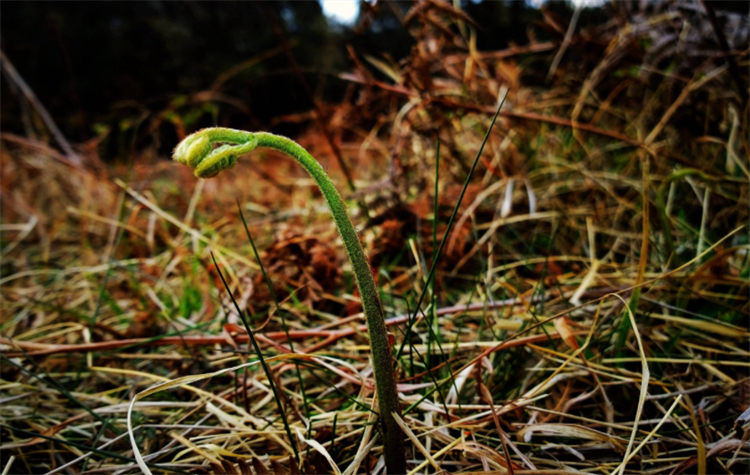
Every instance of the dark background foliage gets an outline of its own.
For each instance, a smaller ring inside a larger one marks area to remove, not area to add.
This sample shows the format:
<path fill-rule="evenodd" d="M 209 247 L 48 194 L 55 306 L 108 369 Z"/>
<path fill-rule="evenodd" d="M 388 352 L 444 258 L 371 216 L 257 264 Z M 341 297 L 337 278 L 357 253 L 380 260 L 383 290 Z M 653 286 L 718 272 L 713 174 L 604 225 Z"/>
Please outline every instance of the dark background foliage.
<path fill-rule="evenodd" d="M 317 1 L 241 2 L 185 2 L 151 1 L 146 2 L 24 2 L 2 4 L 2 49 L 71 141 L 84 141 L 107 129 L 110 138 L 132 129 L 143 111 L 157 111 L 187 100 L 184 96 L 208 89 L 218 76 L 238 64 L 281 46 L 281 34 L 292 47 L 291 51 L 311 92 L 323 100 L 337 101 L 342 98 L 348 85 L 334 76 L 351 68 L 346 46 L 351 45 L 359 52 L 399 59 L 407 55 L 414 43 L 395 13 L 406 13 L 412 2 L 381 2 L 374 7 L 364 3 L 361 12 L 370 11 L 372 20 L 365 28 L 337 25 L 325 17 Z M 236 75 L 225 84 L 222 92 L 248 107 L 246 111 L 222 103 L 220 117 L 235 126 L 268 125 L 272 117 L 311 109 L 310 96 L 293 70 L 288 57 L 283 51 Z M 526 26 L 542 15 L 524 2 L 496 2 L 466 3 L 466 12 L 481 20 L 485 31 L 478 36 L 480 48 L 502 48 L 510 42 L 527 43 Z M 2 129 L 22 134 L 20 104 L 2 77 Z M 123 151 L 112 145 L 102 155 L 120 155 Z M 218 111 L 212 108 L 202 122 L 216 120 Z M 137 146 L 149 145 L 144 137 Z"/>
<path fill-rule="evenodd" d="M 399 19 L 415 4 L 407 1 L 384 1 L 361 4 L 359 23 L 347 27 L 326 19 L 317 1 L 213 2 L 149 1 L 145 2 L 3 2 L 0 37 L 3 51 L 45 106 L 68 139 L 76 143 L 99 137 L 98 155 L 105 159 L 124 159 L 132 152 L 153 145 L 164 155 L 177 140 L 174 123 L 177 119 L 184 131 L 215 124 L 254 128 L 261 127 L 292 135 L 298 131 L 293 122 L 273 123 L 272 118 L 311 110 L 311 94 L 324 101 L 337 102 L 344 97 L 348 84 L 335 76 L 354 67 L 346 46 L 351 45 L 357 52 L 397 61 L 406 56 L 415 43 Z M 462 8 L 482 25 L 477 38 L 479 50 L 501 49 L 513 43 L 528 44 L 530 34 L 540 41 L 547 40 L 540 10 L 523 1 L 463 1 Z M 20 102 L 3 74 L 1 127 L 5 131 L 24 134 Z M 238 73 L 221 86 L 222 100 L 203 101 L 190 96 L 209 89 L 219 76 L 239 64 L 275 50 L 275 54 Z M 600 23 L 606 9 L 585 9 L 579 24 Z M 563 2 L 549 2 L 546 7 L 568 21 L 571 5 Z M 746 9 L 744 2 L 713 2 L 717 8 Z M 157 115 L 161 120 L 149 130 L 143 118 Z M 286 41 L 298 67 L 296 74 L 290 58 L 282 46 Z"/>

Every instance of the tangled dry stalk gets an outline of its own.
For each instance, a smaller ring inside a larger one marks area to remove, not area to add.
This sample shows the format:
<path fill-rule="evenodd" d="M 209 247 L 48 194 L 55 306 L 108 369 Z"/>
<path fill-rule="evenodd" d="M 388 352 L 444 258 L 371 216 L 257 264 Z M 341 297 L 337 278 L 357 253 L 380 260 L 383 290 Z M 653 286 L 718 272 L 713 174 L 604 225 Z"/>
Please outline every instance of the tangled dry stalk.
<path fill-rule="evenodd" d="M 700 4 L 654 4 L 632 12 L 619 3 L 610 23 L 573 31 L 558 66 L 550 68 L 568 29 L 550 13 L 547 26 L 560 32 L 559 42 L 530 44 L 501 51 L 478 51 L 473 20 L 444 2 L 427 1 L 402 15 L 417 44 L 400 64 L 350 51 L 357 68 L 340 76 L 352 85 L 347 100 L 283 122 L 314 119 L 299 142 L 329 166 L 336 183 L 346 183 L 327 137 L 332 137 L 352 172 L 355 190 L 346 196 L 364 227 L 359 231 L 375 267 L 399 361 L 399 391 L 411 473 L 613 474 L 744 473 L 750 469 L 749 425 L 748 234 L 749 165 L 748 110 L 736 85 L 748 85 L 747 75 L 735 77 L 728 56 L 746 73 L 748 64 L 747 17 L 722 16 L 729 52 L 718 46 Z M 152 472 L 383 474 L 382 443 L 375 423 L 373 377 L 359 299 L 324 204 L 310 180 L 269 152 L 256 169 L 199 183 L 184 168 L 144 159 L 133 169 L 89 170 L 73 166 L 30 138 L 2 137 L 2 337 L 1 455 L 6 473 L 137 473 L 125 417 L 133 400 L 132 437 Z M 511 107 L 498 120 L 441 255 L 434 255 L 502 88 L 509 88 Z M 242 311 L 247 313 L 281 397 L 295 440 L 288 440 L 269 386 L 209 254 L 213 252 Z M 287 334 L 245 237 L 235 200 L 238 196 L 279 302 Z M 436 141 L 440 139 L 439 179 L 436 187 Z M 420 310 L 413 307 L 424 288 L 428 293 Z M 292 444 L 304 459 L 300 468 L 294 461 Z M 425 279 L 434 264 L 438 271 L 434 283 Z M 550 76 L 550 87 L 534 78 Z"/>

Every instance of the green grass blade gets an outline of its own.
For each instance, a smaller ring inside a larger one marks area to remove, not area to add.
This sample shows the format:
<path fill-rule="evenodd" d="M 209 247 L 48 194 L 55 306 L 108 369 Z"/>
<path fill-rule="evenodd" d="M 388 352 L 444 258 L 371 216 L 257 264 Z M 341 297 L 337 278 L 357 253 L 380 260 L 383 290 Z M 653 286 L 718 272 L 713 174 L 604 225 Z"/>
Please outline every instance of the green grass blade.
<path fill-rule="evenodd" d="M 441 255 L 456 216 L 474 172 L 501 109 L 507 97 L 507 91 L 499 105 L 487 131 L 470 170 L 467 176 L 458 200 L 449 220 L 447 227 L 431 267 L 427 280 L 427 284 L 424 286 L 417 303 L 414 315 L 409 321 L 408 326 L 409 330 L 414 323 L 418 312 L 423 301 L 430 282 L 436 270 L 438 262 L 437 261 Z M 403 350 L 405 343 L 403 341 L 397 354 L 397 359 Z"/>
<path fill-rule="evenodd" d="M 236 201 L 245 232 L 250 243 L 256 260 L 259 265 L 262 274 L 275 306 L 277 313 L 281 319 L 283 329 L 285 333 L 290 350 L 294 353 L 294 348 L 292 340 L 289 335 L 288 326 L 279 304 L 278 300 L 269 277 L 266 272 L 263 264 L 248 228 L 247 224 L 238 199 Z M 295 367 L 301 394 L 303 398 L 303 403 L 305 411 L 305 415 L 309 421 L 310 414 L 308 401 L 302 376 L 298 365 L 295 361 Z M 311 424 L 307 429 L 311 431 Z M 308 438 L 310 438 L 310 434 L 308 431 Z M 309 453 L 309 445 L 308 447 L 308 455 Z"/>
<path fill-rule="evenodd" d="M 283 405 L 277 389 L 272 375 L 263 357 L 252 330 L 247 322 L 226 281 L 218 266 L 212 251 L 211 256 L 217 271 L 227 292 L 229 295 L 245 327 L 251 342 L 257 354 L 262 367 L 268 379 L 271 388 L 290 443 L 295 455 L 298 465 L 301 461 L 296 446 L 295 440 L 292 435 Z"/>

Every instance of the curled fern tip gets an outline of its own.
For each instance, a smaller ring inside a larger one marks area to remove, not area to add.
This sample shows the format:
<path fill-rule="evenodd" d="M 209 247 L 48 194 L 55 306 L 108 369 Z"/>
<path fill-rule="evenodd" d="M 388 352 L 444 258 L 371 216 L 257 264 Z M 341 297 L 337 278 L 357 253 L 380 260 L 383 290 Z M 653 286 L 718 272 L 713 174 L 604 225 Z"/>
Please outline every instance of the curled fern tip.
<path fill-rule="evenodd" d="M 236 165 L 239 156 L 252 151 L 256 146 L 257 142 L 253 134 L 245 131 L 223 128 L 207 128 L 194 133 L 185 138 L 174 150 L 173 159 L 192 168 L 196 176 L 202 178 L 211 178 L 223 170 L 228 169 Z M 213 144 L 223 144 L 214 149 Z"/>

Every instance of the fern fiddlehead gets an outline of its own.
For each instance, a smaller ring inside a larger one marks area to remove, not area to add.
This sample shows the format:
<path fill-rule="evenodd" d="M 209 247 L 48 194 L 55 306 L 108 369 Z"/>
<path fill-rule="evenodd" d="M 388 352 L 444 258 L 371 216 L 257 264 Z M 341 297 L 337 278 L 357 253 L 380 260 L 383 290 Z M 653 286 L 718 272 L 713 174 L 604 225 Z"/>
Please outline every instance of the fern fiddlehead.
<path fill-rule="evenodd" d="M 236 165 L 239 156 L 250 152 L 257 148 L 269 148 L 286 154 L 299 163 L 312 177 L 320 189 L 330 209 L 352 265 L 362 300 L 370 341 L 384 446 L 387 473 L 393 475 L 406 474 L 406 465 L 403 433 L 394 416 L 400 412 L 394 368 L 394 361 L 378 291 L 365 253 L 345 205 L 332 181 L 318 161 L 297 143 L 287 138 L 268 133 L 257 133 L 225 128 L 208 128 L 197 132 L 185 138 L 174 151 L 173 158 L 177 161 L 193 168 L 195 175 L 201 178 L 210 178 L 222 171 Z M 221 144 L 217 149 L 213 144 Z"/>

